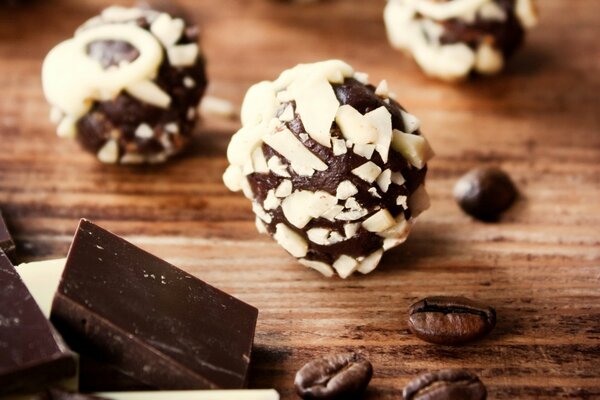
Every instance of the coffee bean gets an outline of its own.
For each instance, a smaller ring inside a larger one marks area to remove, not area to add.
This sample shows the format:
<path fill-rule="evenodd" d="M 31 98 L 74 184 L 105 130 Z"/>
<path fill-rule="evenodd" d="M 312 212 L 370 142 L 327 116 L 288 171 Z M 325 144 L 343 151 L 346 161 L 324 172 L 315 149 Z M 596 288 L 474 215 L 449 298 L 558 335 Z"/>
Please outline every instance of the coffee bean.
<path fill-rule="evenodd" d="M 494 308 L 473 300 L 462 297 L 437 296 L 426 298 L 410 306 L 408 324 L 410 329 L 417 337 L 428 342 L 439 344 L 452 345 L 461 344 L 481 338 L 490 332 L 496 324 L 496 313 Z"/>
<path fill-rule="evenodd" d="M 509 208 L 513 203 L 517 196 L 517 191 L 512 181 L 508 175 L 500 169 L 494 168 L 480 168 L 469 172 L 459 179 L 454 188 L 454 196 L 459 205 L 467 214 L 484 221 L 495 221 L 499 218 L 500 214 Z"/>
<path fill-rule="evenodd" d="M 365 390 L 372 377 L 373 372 L 371 363 L 367 359 L 360 355 L 355 353 L 343 353 L 328 356 L 314 360 L 308 363 L 297 372 L 295 379 L 295 385 L 297 393 L 304 399 L 349 399 L 357 397 L 362 394 Z"/>
<path fill-rule="evenodd" d="M 404 400 L 485 400 L 487 396 L 487 390 L 483 384 L 477 376 L 465 370 L 457 369 L 447 369 L 435 372 L 423 374 L 411 382 L 404 388 L 403 393 Z"/>

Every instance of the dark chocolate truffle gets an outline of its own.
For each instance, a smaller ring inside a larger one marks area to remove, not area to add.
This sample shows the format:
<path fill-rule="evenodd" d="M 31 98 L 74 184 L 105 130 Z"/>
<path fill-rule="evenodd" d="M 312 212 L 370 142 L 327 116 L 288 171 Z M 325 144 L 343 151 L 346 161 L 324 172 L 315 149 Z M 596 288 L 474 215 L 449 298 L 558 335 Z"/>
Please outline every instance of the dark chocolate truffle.
<path fill-rule="evenodd" d="M 198 43 L 198 29 L 180 18 L 173 18 L 169 14 L 149 9 L 110 7 L 78 29 L 75 36 L 53 48 L 44 61 L 42 78 L 45 95 L 52 106 L 51 120 L 58 125 L 57 132 L 59 136 L 76 138 L 85 149 L 97 155 L 99 160 L 106 163 L 159 163 L 182 151 L 189 142 L 197 119 L 197 107 L 207 85 L 204 61 Z"/>
<path fill-rule="evenodd" d="M 334 60 L 312 64 L 300 65 L 284 72 L 273 82 L 262 82 L 252 87 L 247 93 L 242 109 L 242 127 L 233 137 L 228 149 L 229 166 L 224 176 L 225 183 L 233 191 L 241 190 L 252 201 L 259 231 L 272 235 L 279 244 L 303 264 L 331 277 L 335 272 L 344 279 L 355 272 L 368 273 L 376 268 L 384 252 L 404 241 L 416 216 L 429 206 L 424 184 L 428 161 L 433 153 L 427 141 L 419 132 L 419 121 L 400 106 L 389 92 L 385 80 L 376 87 L 368 84 L 366 74 L 356 73 L 348 64 Z"/>
<path fill-rule="evenodd" d="M 440 79 L 452 81 L 464 79 L 473 73 L 488 75 L 495 74 L 502 70 L 506 60 L 522 43 L 526 29 L 533 27 L 537 21 L 537 14 L 532 0 L 389 0 L 385 10 L 385 21 L 390 42 L 395 47 L 406 51 L 411 54 L 422 69 L 429 75 Z"/>

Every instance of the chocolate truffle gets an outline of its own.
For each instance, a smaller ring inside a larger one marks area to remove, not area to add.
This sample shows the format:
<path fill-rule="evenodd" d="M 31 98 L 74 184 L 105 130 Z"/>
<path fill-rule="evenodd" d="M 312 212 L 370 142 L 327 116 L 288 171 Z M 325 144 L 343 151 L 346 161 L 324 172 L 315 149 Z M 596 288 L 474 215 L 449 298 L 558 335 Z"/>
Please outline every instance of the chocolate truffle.
<path fill-rule="evenodd" d="M 99 160 L 106 163 L 159 163 L 182 151 L 189 142 L 197 117 L 197 107 L 207 85 L 204 62 L 198 43 L 198 28 L 179 18 L 173 18 L 169 14 L 149 9 L 137 8 L 109 7 L 79 28 L 73 38 L 61 43 L 51 50 L 43 64 L 42 79 L 45 96 L 52 106 L 51 119 L 57 126 L 58 136 L 76 138 L 85 149 L 97 155 Z"/>
<path fill-rule="evenodd" d="M 533 0 L 389 0 L 384 14 L 389 40 L 394 47 L 404 50 L 413 56 L 419 66 L 430 76 L 449 81 L 461 80 L 472 74 L 492 75 L 502 70 L 507 59 L 523 42 L 525 30 L 534 26 L 538 20 Z"/>
<path fill-rule="evenodd" d="M 396 103 L 384 80 L 376 87 L 368 84 L 366 74 L 356 72 L 344 62 L 333 60 L 312 64 L 300 65 L 284 72 L 274 82 L 261 82 L 250 88 L 243 103 L 241 117 L 243 126 L 232 138 L 228 151 L 229 166 L 224 175 L 225 184 L 233 191 L 242 191 L 253 203 L 258 231 L 272 235 L 279 244 L 303 264 L 331 277 L 335 272 L 344 279 L 356 271 L 366 274 L 375 269 L 385 251 L 398 245 L 405 240 L 416 217 L 430 205 L 424 186 L 426 163 L 433 154 L 428 142 L 419 132 L 419 121 Z"/>

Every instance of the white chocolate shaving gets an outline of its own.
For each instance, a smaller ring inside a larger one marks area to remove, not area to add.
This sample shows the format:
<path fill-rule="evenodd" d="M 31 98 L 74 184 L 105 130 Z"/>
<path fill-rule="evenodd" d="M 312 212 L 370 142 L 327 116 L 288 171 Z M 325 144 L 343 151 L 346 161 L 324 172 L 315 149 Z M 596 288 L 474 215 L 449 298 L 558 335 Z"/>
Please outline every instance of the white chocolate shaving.
<path fill-rule="evenodd" d="M 401 173 L 402 172 L 392 172 L 391 177 L 391 179 L 392 183 L 397 184 L 395 185 L 401 186 L 405 183 L 405 179 Z"/>
<path fill-rule="evenodd" d="M 283 129 L 283 130 L 270 134 L 264 136 L 263 141 L 291 162 L 292 167 L 296 166 L 308 168 L 314 170 L 323 171 L 327 169 L 327 165 L 302 144 L 291 131 L 287 129 Z"/>
<path fill-rule="evenodd" d="M 335 120 L 345 138 L 356 144 L 364 144 L 375 143 L 377 140 L 377 129 L 371 124 L 367 118 L 351 106 L 349 105 L 342 105 L 337 111 L 335 118 Z"/>
<path fill-rule="evenodd" d="M 341 200 L 345 200 L 358 193 L 358 189 L 356 187 L 351 181 L 347 180 L 342 182 L 338 185 L 338 186 L 336 190 L 336 197 Z"/>
<path fill-rule="evenodd" d="M 382 209 L 368 218 L 362 223 L 362 227 L 371 232 L 382 232 L 392 227 L 395 223 L 395 219 L 391 215 L 386 209 Z"/>
<path fill-rule="evenodd" d="M 357 260 L 353 258 L 346 255 L 342 255 L 334 262 L 333 267 L 341 278 L 345 279 L 354 273 L 359 266 L 359 264 Z"/>
<path fill-rule="evenodd" d="M 306 232 L 309 240 L 314 243 L 325 246 L 329 246 L 340 242 L 346 239 L 337 232 L 329 229 L 323 228 L 313 228 Z"/>
<path fill-rule="evenodd" d="M 353 148 L 354 153 L 367 159 L 371 159 L 372 156 L 375 150 L 375 145 L 373 144 L 355 144 Z"/>
<path fill-rule="evenodd" d="M 326 263 L 315 261 L 304 259 L 299 259 L 298 262 L 303 265 L 307 267 L 311 268 L 319 272 L 326 277 L 331 278 L 335 273 L 332 267 Z"/>
<path fill-rule="evenodd" d="M 412 165 L 421 170 L 426 164 L 435 154 L 424 136 L 404 133 L 394 129 L 392 140 L 392 147 L 398 152 Z"/>
<path fill-rule="evenodd" d="M 165 92 L 155 83 L 149 80 L 143 80 L 129 85 L 124 89 L 132 96 L 143 102 L 162 108 L 168 108 L 170 104 L 171 100 L 170 96 Z"/>
<path fill-rule="evenodd" d="M 199 53 L 199 46 L 195 43 L 186 44 L 173 46 L 167 48 L 167 54 L 169 61 L 172 66 L 179 67 L 188 67 L 194 65 L 198 57 Z"/>
<path fill-rule="evenodd" d="M 392 172 L 390 169 L 386 169 L 378 176 L 376 182 L 379 187 L 382 190 L 383 194 L 387 192 L 392 180 L 391 181 Z"/>
<path fill-rule="evenodd" d="M 290 176 L 289 172 L 287 170 L 287 166 L 282 163 L 280 158 L 276 156 L 272 156 L 268 161 L 267 164 L 270 171 L 279 176 L 285 177 L 289 178 Z"/>
<path fill-rule="evenodd" d="M 353 76 L 353 78 L 363 84 L 368 84 L 369 76 L 367 73 L 361 72 L 355 72 Z"/>
<path fill-rule="evenodd" d="M 407 203 L 408 197 L 404 195 L 399 195 L 396 200 L 396 204 L 403 207 L 404 210 L 408 209 L 408 207 Z"/>
<path fill-rule="evenodd" d="M 149 139 L 154 137 L 154 131 L 148 124 L 144 123 L 139 125 L 134 133 L 136 137 L 144 139 Z"/>
<path fill-rule="evenodd" d="M 515 12 L 521 23 L 526 28 L 531 28 L 538 24 L 538 17 L 536 9 L 533 0 L 516 0 Z"/>
<path fill-rule="evenodd" d="M 369 255 L 363 260 L 360 263 L 360 265 L 357 270 L 359 272 L 362 274 L 368 274 L 375 270 L 379 264 L 383 255 L 383 249 L 380 249 Z"/>
<path fill-rule="evenodd" d="M 330 209 L 337 203 L 337 198 L 322 191 L 313 192 L 309 191 L 296 191 L 284 199 L 282 203 L 282 210 L 287 220 L 294 226 L 300 229 L 304 228 L 311 219 L 320 217 Z"/>
<path fill-rule="evenodd" d="M 347 239 L 351 238 L 355 236 L 358 231 L 360 227 L 360 223 L 349 223 L 344 225 L 344 232 Z"/>
<path fill-rule="evenodd" d="M 165 47 L 170 47 L 176 43 L 182 35 L 184 27 L 184 21 L 179 18 L 174 19 L 169 15 L 165 13 L 161 13 L 150 26 L 150 31 L 162 42 Z"/>
<path fill-rule="evenodd" d="M 253 211 L 256 215 L 259 218 L 266 223 L 269 224 L 272 222 L 272 216 L 265 211 L 257 202 L 253 202 L 252 207 Z"/>
<path fill-rule="evenodd" d="M 196 86 L 196 82 L 195 81 L 192 77 L 188 76 L 185 76 L 183 79 L 183 83 L 186 88 L 190 89 L 195 87 Z M 205 96 L 204 101 L 206 101 L 206 97 Z"/>
<path fill-rule="evenodd" d="M 119 153 L 119 148 L 118 144 L 115 139 L 110 139 L 103 145 L 97 153 L 97 157 L 101 162 L 106 163 L 115 163 L 118 161 Z"/>
<path fill-rule="evenodd" d="M 376 187 L 372 187 L 368 189 L 368 191 L 373 197 L 381 199 L 381 195 L 378 192 Z"/>
<path fill-rule="evenodd" d="M 365 117 L 376 130 L 377 132 L 377 138 L 375 143 L 377 152 L 379 153 L 384 163 L 387 163 L 391 143 L 392 131 L 392 124 L 391 115 L 387 109 L 382 106 L 366 114 Z"/>
<path fill-rule="evenodd" d="M 257 217 L 256 219 L 255 217 L 255 224 L 257 231 L 261 234 L 268 234 L 268 231 L 264 222 Z"/>
<path fill-rule="evenodd" d="M 66 116 L 62 118 L 62 119 L 58 125 L 56 132 L 59 137 L 70 138 L 75 138 L 77 133 L 76 126 L 76 121 L 72 117 Z"/>
<path fill-rule="evenodd" d="M 343 211 L 344 207 L 341 205 L 335 205 L 332 207 L 324 213 L 323 212 L 322 217 L 332 222 L 334 222 L 338 215 Z"/>
<path fill-rule="evenodd" d="M 490 75 L 498 73 L 504 66 L 504 58 L 503 54 L 492 46 L 486 43 L 482 43 L 478 48 L 476 54 L 475 69 L 480 73 L 486 75 Z"/>
<path fill-rule="evenodd" d="M 274 189 L 270 189 L 272 190 L 269 190 L 267 195 L 263 203 L 263 206 L 265 210 L 274 210 L 278 208 L 281 203 L 280 199 L 276 197 Z"/>
<path fill-rule="evenodd" d="M 388 97 L 389 95 L 389 86 L 387 80 L 382 80 L 377 87 L 375 91 L 375 94 L 382 97 Z"/>
<path fill-rule="evenodd" d="M 335 139 L 332 139 L 333 152 L 335 156 L 339 156 L 347 153 L 347 148 L 345 140 L 341 139 L 333 138 Z"/>
<path fill-rule="evenodd" d="M 296 110 L 299 115 L 308 134 L 316 141 L 322 145 L 328 147 L 330 146 L 330 130 L 339 106 L 339 103 L 329 82 L 321 77 L 310 78 L 309 82 L 296 83 L 292 86 L 296 101 Z"/>
<path fill-rule="evenodd" d="M 269 172 L 269 168 L 266 161 L 262 148 L 258 147 L 252 152 L 252 164 L 254 172 L 259 173 L 265 174 Z"/>
<path fill-rule="evenodd" d="M 382 172 L 380 167 L 370 161 L 352 170 L 351 173 L 357 176 L 369 183 L 373 183 L 380 174 Z"/>
<path fill-rule="evenodd" d="M 284 198 L 288 196 L 292 193 L 293 186 L 291 181 L 287 179 L 284 179 L 276 189 L 275 191 L 275 195 L 280 198 Z"/>
<path fill-rule="evenodd" d="M 368 214 L 368 211 L 365 209 L 361 209 L 359 210 L 352 210 L 338 213 L 335 217 L 335 220 L 344 221 L 354 221 L 358 220 Z"/>
<path fill-rule="evenodd" d="M 308 245 L 306 241 L 297 233 L 284 224 L 280 223 L 276 225 L 276 231 L 273 236 L 276 241 L 280 245 L 293 256 L 297 258 L 303 257 L 307 254 L 308 250 Z"/>
<path fill-rule="evenodd" d="M 412 133 L 416 131 L 420 128 L 420 122 L 418 118 L 411 114 L 401 109 L 401 113 L 403 120 L 404 125 L 407 133 Z"/>
<path fill-rule="evenodd" d="M 234 106 L 230 101 L 220 98 L 213 96 L 204 96 L 200 105 L 200 112 L 204 115 L 211 115 L 218 116 L 224 118 L 232 118 L 236 116 L 236 110 Z M 187 76 L 184 80 L 184 86 L 189 87 L 185 84 Z"/>
<path fill-rule="evenodd" d="M 176 122 L 172 122 L 164 125 L 164 130 L 172 134 L 178 134 L 179 132 L 179 127 L 177 123 Z"/>

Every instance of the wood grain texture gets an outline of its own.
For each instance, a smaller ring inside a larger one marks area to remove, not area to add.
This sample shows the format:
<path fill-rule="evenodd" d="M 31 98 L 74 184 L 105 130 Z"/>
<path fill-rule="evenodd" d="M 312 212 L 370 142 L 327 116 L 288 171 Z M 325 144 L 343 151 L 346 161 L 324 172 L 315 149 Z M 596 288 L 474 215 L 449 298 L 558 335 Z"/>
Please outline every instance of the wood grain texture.
<path fill-rule="evenodd" d="M 64 257 L 79 217 L 87 217 L 140 246 L 260 308 L 251 385 L 255 387 L 276 387 L 286 400 L 294 398 L 292 383 L 295 371 L 314 356 L 332 351 L 352 349 L 366 353 L 374 363 L 375 375 L 368 393 L 368 399 L 399 399 L 401 388 L 415 375 L 433 368 L 465 367 L 479 374 L 489 389 L 491 399 L 600 398 L 600 46 L 600 3 L 596 0 L 540 0 L 542 22 L 502 76 L 450 86 L 424 77 L 410 59 L 388 47 L 382 20 L 383 0 L 332 0 L 309 6 L 294 6 L 267 0 L 189 0 L 184 3 L 202 25 L 211 82 L 209 93 L 240 103 L 247 88 L 256 81 L 275 78 L 281 70 L 302 62 L 338 57 L 369 73 L 373 82 L 386 77 L 402 104 L 418 117 L 438 156 L 431 162 L 428 184 L 434 206 L 420 220 L 407 244 L 385 256 L 381 268 L 369 276 L 329 281 L 299 265 L 269 239 L 256 233 L 249 203 L 239 194 L 230 193 L 221 182 L 228 139 L 239 123 L 206 117 L 188 154 L 163 167 L 137 168 L 103 166 L 71 142 L 55 138 L 40 87 L 39 73 L 43 56 L 55 44 L 70 35 L 77 25 L 110 3 L 106 1 L 55 0 L 34 2 L 24 9 L 0 9 L 0 202 L 24 260 Z M 458 348 L 429 345 L 407 332 L 406 309 L 416 299 L 434 294 L 465 295 L 496 305 L 499 325 L 489 337 L 475 344 Z M 469 167 L 498 164 L 514 177 L 522 194 L 519 203 L 497 224 L 477 223 L 461 213 L 451 197 L 452 184 Z"/>

